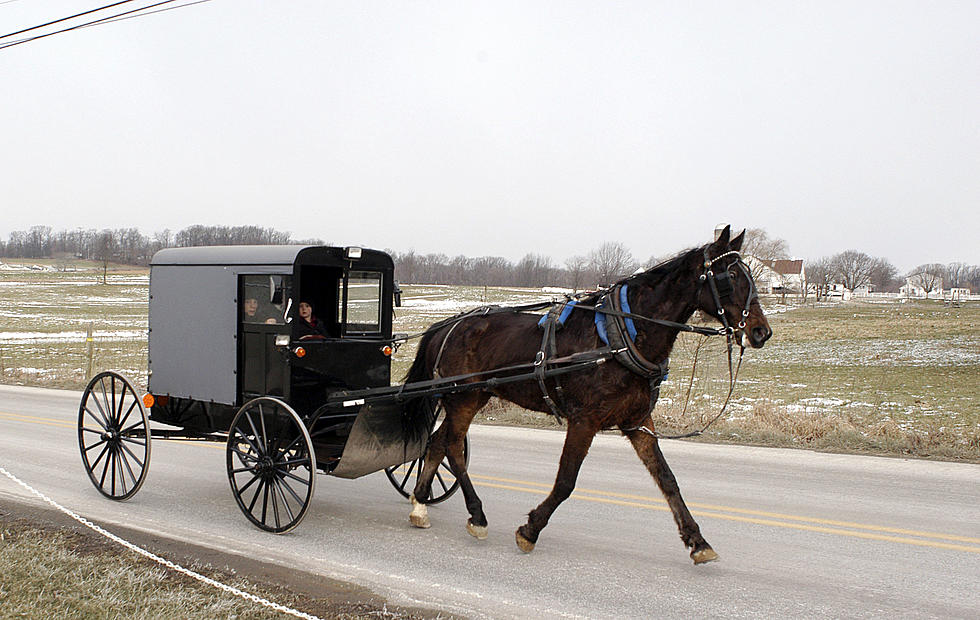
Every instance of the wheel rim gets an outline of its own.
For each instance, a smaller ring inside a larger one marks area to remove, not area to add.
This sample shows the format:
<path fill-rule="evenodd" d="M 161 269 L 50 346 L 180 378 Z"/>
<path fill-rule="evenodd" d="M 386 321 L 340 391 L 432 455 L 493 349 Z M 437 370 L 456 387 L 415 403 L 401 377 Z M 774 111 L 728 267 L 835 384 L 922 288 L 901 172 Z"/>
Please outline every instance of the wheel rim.
<path fill-rule="evenodd" d="M 413 493 L 424 462 L 424 457 L 398 466 L 389 467 L 385 469 L 386 476 L 399 494 L 407 498 Z M 432 482 L 432 494 L 426 504 L 436 504 L 444 501 L 454 494 L 459 487 L 459 482 L 452 470 L 447 456 L 440 463 Z M 464 437 L 464 463 L 469 464 L 469 444 L 468 437 Z"/>
<path fill-rule="evenodd" d="M 131 383 L 123 376 L 113 372 L 104 372 L 95 376 L 86 387 L 79 409 L 78 424 L 78 440 L 83 464 L 94 486 L 106 497 L 116 500 L 124 500 L 131 497 L 139 490 L 146 478 L 150 456 L 149 421 L 141 401 Z"/>
<path fill-rule="evenodd" d="M 304 517 L 308 509 L 315 485 L 315 466 L 312 458 L 313 450 L 311 439 L 304 423 L 288 405 L 274 398 L 262 397 L 249 402 L 240 409 L 232 422 L 227 445 L 227 469 L 233 495 L 244 514 L 252 523 L 263 530 L 279 533 L 286 532 L 296 527 Z"/>

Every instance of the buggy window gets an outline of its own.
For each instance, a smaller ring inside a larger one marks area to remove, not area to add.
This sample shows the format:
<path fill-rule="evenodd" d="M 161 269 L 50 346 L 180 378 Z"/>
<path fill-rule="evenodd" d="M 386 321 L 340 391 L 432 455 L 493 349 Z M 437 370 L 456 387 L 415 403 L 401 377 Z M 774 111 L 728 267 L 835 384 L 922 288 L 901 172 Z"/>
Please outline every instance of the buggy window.
<path fill-rule="evenodd" d="M 350 271 L 347 279 L 346 312 L 346 333 L 379 333 L 381 328 L 381 300 L 382 274 L 378 272 L 358 271 Z"/>
<path fill-rule="evenodd" d="M 283 299 L 289 295 L 284 291 L 289 288 L 290 276 L 272 275 L 240 275 L 240 292 L 239 299 L 240 315 L 242 323 L 283 323 Z"/>

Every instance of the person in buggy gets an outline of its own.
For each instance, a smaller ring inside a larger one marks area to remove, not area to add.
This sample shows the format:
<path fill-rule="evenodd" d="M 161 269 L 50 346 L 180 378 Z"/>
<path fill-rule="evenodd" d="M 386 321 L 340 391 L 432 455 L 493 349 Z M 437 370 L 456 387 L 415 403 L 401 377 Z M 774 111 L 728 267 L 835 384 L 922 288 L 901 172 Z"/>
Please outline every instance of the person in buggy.
<path fill-rule="evenodd" d="M 294 340 L 319 340 L 327 338 L 326 326 L 315 316 L 311 302 L 307 301 L 301 301 L 298 306 L 298 316 L 297 320 L 293 321 L 293 336 Z"/>

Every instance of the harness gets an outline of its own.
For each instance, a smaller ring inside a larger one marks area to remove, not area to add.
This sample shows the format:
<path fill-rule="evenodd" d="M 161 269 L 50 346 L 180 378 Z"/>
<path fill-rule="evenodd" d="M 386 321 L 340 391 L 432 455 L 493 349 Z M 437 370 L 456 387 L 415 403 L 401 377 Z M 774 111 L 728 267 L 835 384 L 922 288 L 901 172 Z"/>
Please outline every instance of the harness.
<path fill-rule="evenodd" d="M 730 380 L 729 392 L 719 413 L 698 431 L 678 435 L 662 436 L 644 425 L 622 430 L 626 432 L 638 430 L 659 438 L 676 439 L 700 435 L 723 414 L 733 393 L 744 350 L 740 344 L 740 353 L 737 367 L 733 367 L 732 355 L 735 331 L 725 315 L 724 304 L 731 301 L 734 287 L 728 271 L 736 267 L 745 275 L 750 287 L 737 329 L 744 329 L 751 304 L 759 298 L 750 273 L 737 251 L 729 251 L 713 259 L 709 259 L 706 247 L 704 254 L 704 272 L 699 278 L 696 297 L 700 295 L 701 287 L 707 282 L 722 328 L 715 329 L 704 328 L 633 314 L 628 304 L 628 280 L 617 284 L 601 292 L 595 306 L 583 305 L 572 299 L 554 303 L 538 324 L 543 330 L 542 343 L 535 360 L 535 374 L 542 392 L 543 399 L 556 417 L 563 418 L 563 395 L 561 383 L 555 378 L 555 399 L 551 398 L 544 380 L 549 359 L 554 357 L 557 349 L 556 334 L 576 307 L 596 312 L 594 321 L 598 336 L 608 347 L 613 358 L 630 371 L 646 379 L 650 387 L 649 410 L 651 414 L 659 397 L 661 384 L 669 375 L 669 358 L 659 363 L 648 361 L 634 344 L 637 333 L 634 318 L 676 329 L 706 335 L 726 335 Z M 735 257 L 717 274 L 713 268 L 716 263 L 730 257 Z"/>
<path fill-rule="evenodd" d="M 416 334 L 398 335 L 389 341 L 394 345 L 451 326 L 440 346 L 433 369 L 433 376 L 439 378 L 439 365 L 448 340 L 457 325 L 466 318 L 503 312 L 514 313 L 549 310 L 537 323 L 543 329 L 542 341 L 533 363 L 464 375 L 457 379 L 479 378 L 491 373 L 511 372 L 530 367 L 540 387 L 544 401 L 557 418 L 565 418 L 564 392 L 557 376 L 597 366 L 612 357 L 631 372 L 648 380 L 650 385 L 650 414 L 658 400 L 661 383 L 669 374 L 669 359 L 657 364 L 647 360 L 635 346 L 637 320 L 685 332 L 709 336 L 726 335 L 730 381 L 729 391 L 720 412 L 699 430 L 679 435 L 660 435 L 643 424 L 622 431 L 640 431 L 660 439 L 675 439 L 699 436 L 724 413 L 733 393 L 744 350 L 740 343 L 740 353 L 737 365 L 733 365 L 734 330 L 745 328 L 751 304 L 758 300 L 757 290 L 750 272 L 737 251 L 730 251 L 711 259 L 704 248 L 704 273 L 700 275 L 695 296 L 699 297 L 705 283 L 709 288 L 722 328 L 709 328 L 639 315 L 632 312 L 628 302 L 628 279 L 599 292 L 595 305 L 588 305 L 568 295 L 563 301 L 548 301 L 516 306 L 483 306 L 439 322 Z M 597 334 L 606 346 L 593 350 L 558 358 L 556 336 L 575 309 L 594 312 Z M 737 327 L 732 327 L 724 311 L 724 304 L 731 301 L 734 289 L 729 272 L 736 267 L 745 275 L 750 287 Z M 516 376 L 482 379 L 478 384 L 492 387 L 524 378 Z M 721 271 L 715 270 L 715 264 L 729 257 L 734 257 Z M 545 382 L 549 377 L 555 385 L 553 399 Z M 438 384 L 437 380 L 419 383 L 417 388 Z M 397 392 L 400 398 L 406 386 L 402 385 Z"/>

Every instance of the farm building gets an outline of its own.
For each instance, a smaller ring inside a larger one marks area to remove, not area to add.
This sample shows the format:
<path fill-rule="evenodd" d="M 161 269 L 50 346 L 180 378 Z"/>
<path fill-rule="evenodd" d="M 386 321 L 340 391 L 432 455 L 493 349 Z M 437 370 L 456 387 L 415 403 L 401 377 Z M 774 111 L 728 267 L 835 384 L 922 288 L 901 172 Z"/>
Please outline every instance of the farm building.
<path fill-rule="evenodd" d="M 784 259 L 770 260 L 760 259 L 749 255 L 746 260 L 755 278 L 757 289 L 761 294 L 799 293 L 804 290 L 806 279 L 804 263 L 803 259 Z"/>

